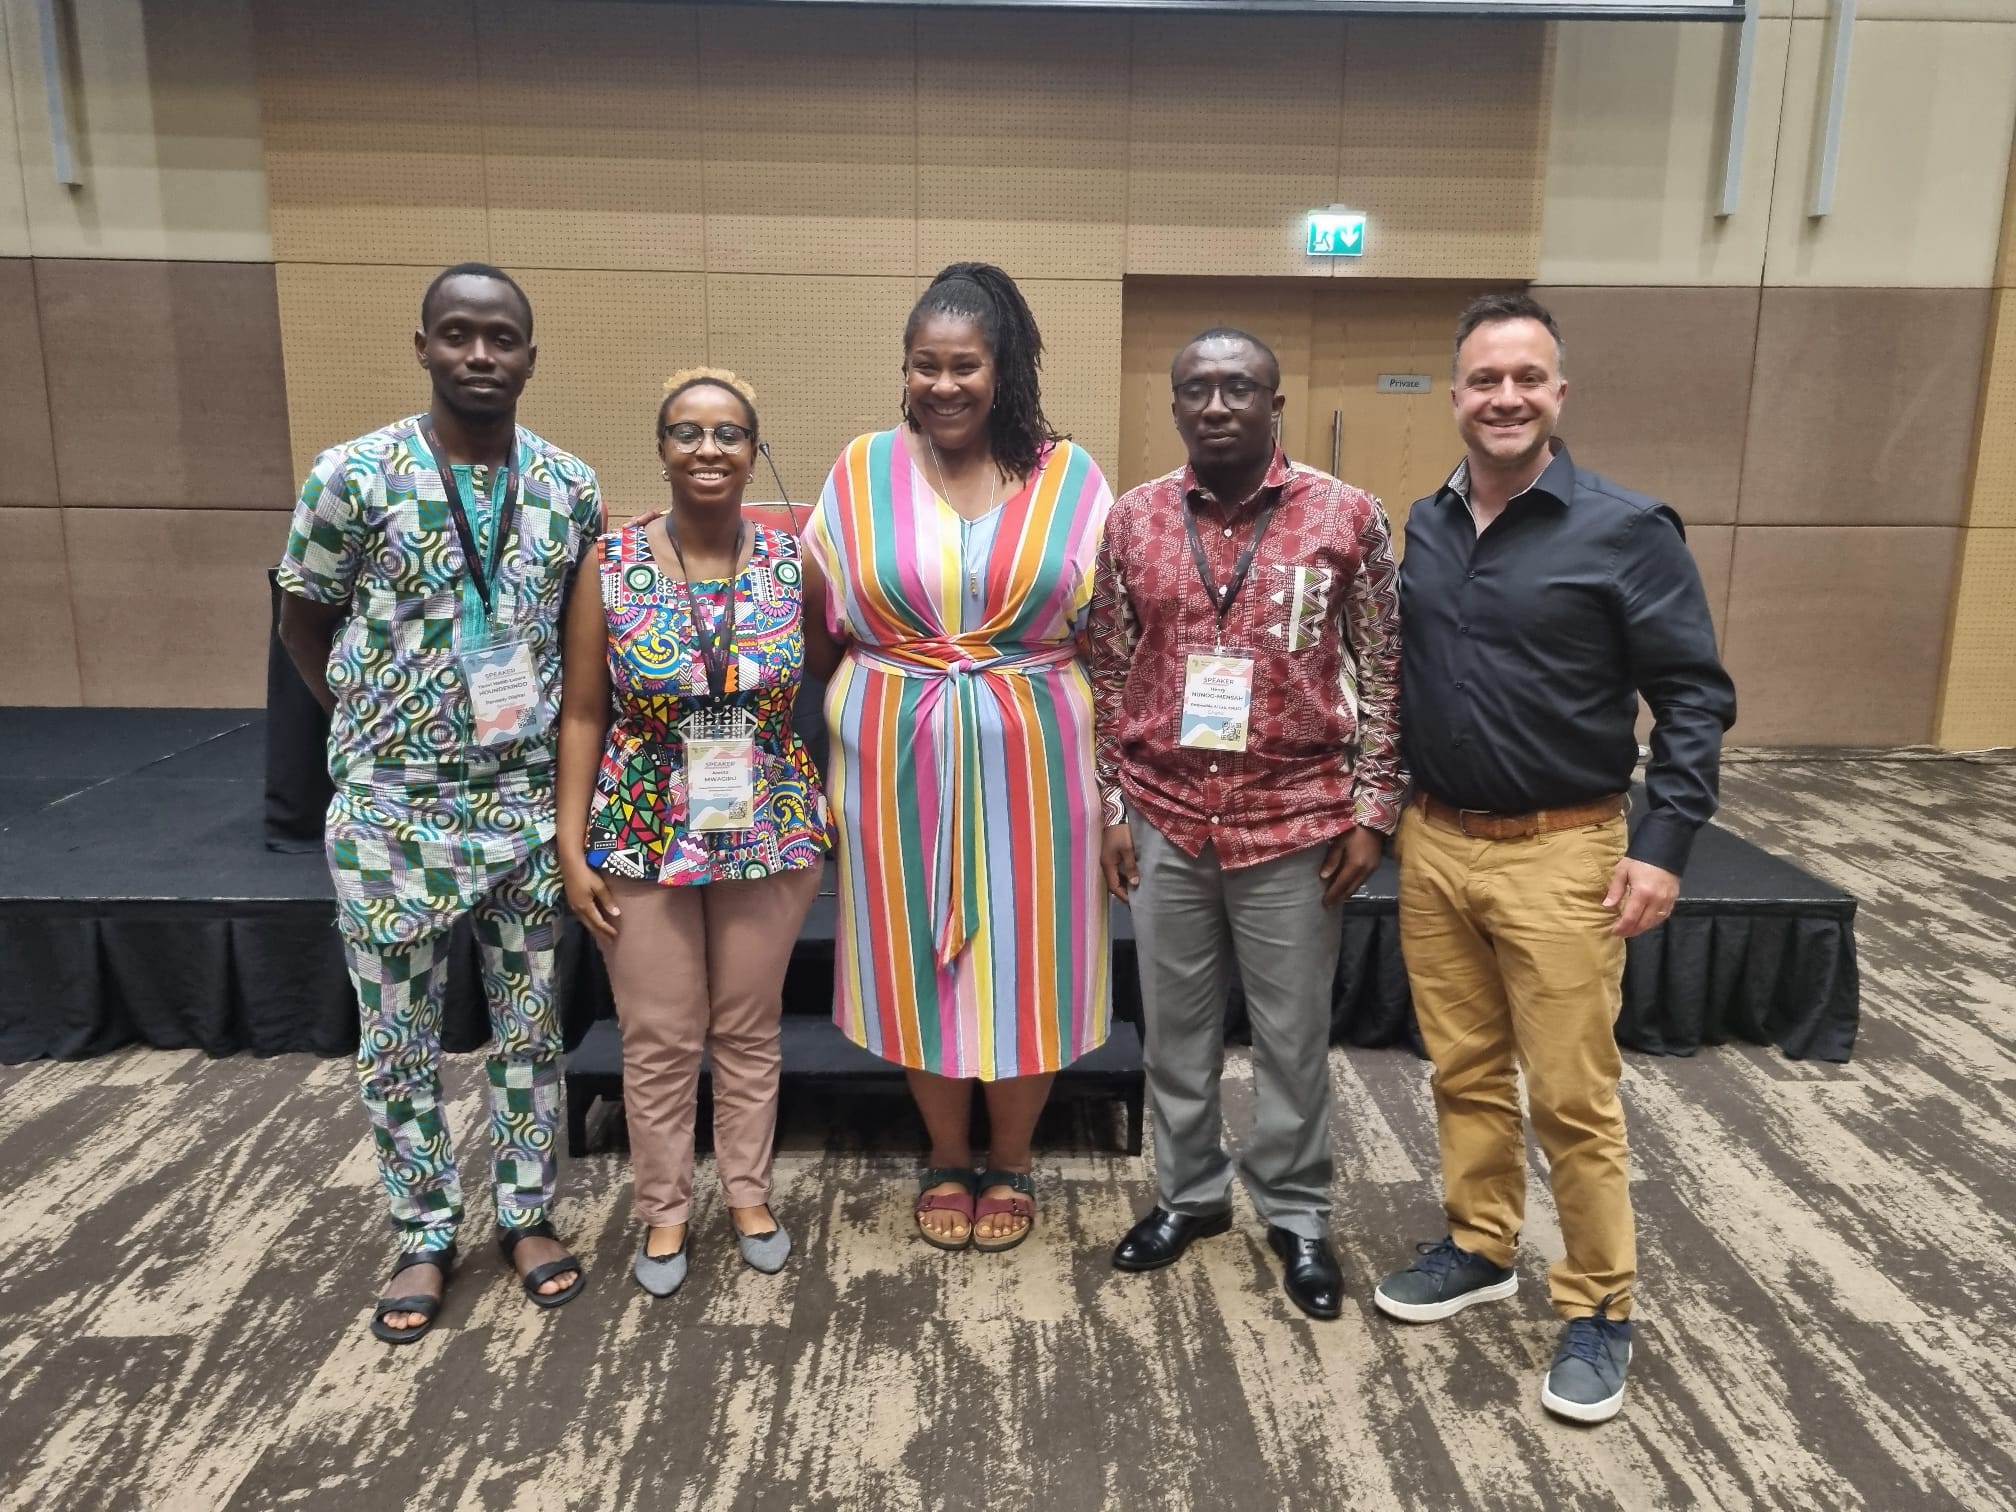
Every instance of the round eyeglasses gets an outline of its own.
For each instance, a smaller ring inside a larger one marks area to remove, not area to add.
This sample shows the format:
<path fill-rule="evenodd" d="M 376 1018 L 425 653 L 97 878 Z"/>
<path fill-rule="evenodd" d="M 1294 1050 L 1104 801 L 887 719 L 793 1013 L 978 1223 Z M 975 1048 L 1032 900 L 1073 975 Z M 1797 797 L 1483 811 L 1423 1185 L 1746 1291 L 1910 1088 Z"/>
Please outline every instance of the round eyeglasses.
<path fill-rule="evenodd" d="M 1261 393 L 1273 392 L 1270 386 L 1249 378 L 1233 377 L 1221 380 L 1193 379 L 1174 385 L 1174 395 L 1177 403 L 1186 411 L 1200 412 L 1208 406 L 1214 390 L 1229 410 L 1239 411 L 1249 409 Z"/>
<path fill-rule="evenodd" d="M 741 452 L 748 445 L 752 434 L 749 428 L 735 423 L 723 423 L 710 428 L 695 422 L 678 422 L 666 427 L 663 433 L 678 451 L 691 454 L 699 449 L 704 438 L 711 434 L 718 449 L 725 453 Z"/>

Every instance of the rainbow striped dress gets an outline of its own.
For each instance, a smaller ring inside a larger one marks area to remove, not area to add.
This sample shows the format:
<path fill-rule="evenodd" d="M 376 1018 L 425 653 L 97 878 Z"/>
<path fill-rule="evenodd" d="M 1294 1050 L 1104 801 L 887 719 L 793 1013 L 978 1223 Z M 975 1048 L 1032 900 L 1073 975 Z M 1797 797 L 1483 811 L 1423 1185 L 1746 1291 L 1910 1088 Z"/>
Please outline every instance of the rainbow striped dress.
<path fill-rule="evenodd" d="M 854 1041 L 892 1061 L 944 1075 L 988 1080 L 1054 1071 L 1104 1042 L 1109 1023 L 1107 906 L 1100 872 L 1101 813 L 1093 766 L 1091 689 L 1073 638 L 1090 598 L 1096 550 L 1112 495 L 1092 457 L 1066 440 L 1049 449 L 1024 489 L 981 519 L 966 521 L 933 491 L 898 430 L 858 437 L 835 463 L 807 533 L 807 553 L 826 573 L 831 627 L 850 647 L 828 690 L 826 712 L 834 741 L 827 786 L 838 837 L 840 893 L 835 1020 Z"/>

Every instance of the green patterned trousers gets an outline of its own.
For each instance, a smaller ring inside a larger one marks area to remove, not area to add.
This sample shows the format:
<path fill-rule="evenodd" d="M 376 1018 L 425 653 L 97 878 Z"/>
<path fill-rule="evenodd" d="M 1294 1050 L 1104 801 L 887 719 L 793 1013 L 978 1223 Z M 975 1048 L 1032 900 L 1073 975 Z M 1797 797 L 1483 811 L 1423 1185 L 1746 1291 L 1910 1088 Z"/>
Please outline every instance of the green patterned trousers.
<path fill-rule="evenodd" d="M 562 1034 L 554 979 L 560 885 L 549 844 L 475 902 L 471 914 L 494 1039 L 487 1059 L 497 1222 L 528 1227 L 545 1219 L 554 1194 L 561 1093 Z M 392 1222 L 405 1250 L 436 1249 L 451 1244 L 463 1209 L 461 1186 L 441 1097 L 440 1062 L 448 935 L 442 931 L 410 945 L 384 947 L 345 940 L 345 951 L 362 1018 L 357 1064 Z"/>

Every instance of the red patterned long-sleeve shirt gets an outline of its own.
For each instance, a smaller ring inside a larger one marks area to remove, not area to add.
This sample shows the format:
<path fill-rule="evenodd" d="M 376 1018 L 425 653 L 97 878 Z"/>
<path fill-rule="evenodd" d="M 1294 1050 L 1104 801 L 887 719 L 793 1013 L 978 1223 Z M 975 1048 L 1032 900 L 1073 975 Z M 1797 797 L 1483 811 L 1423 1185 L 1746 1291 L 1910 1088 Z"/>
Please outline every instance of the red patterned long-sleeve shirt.
<path fill-rule="evenodd" d="M 1397 575 L 1385 513 L 1378 499 L 1277 453 L 1259 491 L 1230 508 L 1213 498 L 1188 467 L 1129 491 L 1113 506 L 1099 553 L 1090 625 L 1097 770 L 1107 824 L 1123 822 L 1127 805 L 1192 856 L 1211 843 L 1228 869 L 1262 863 L 1332 839 L 1354 825 L 1389 833 L 1396 826 L 1404 795 L 1396 726 L 1400 662 Z M 1221 647 L 1254 663 L 1246 750 L 1188 749 L 1179 743 L 1188 656 Z M 1227 585 L 1267 503 L 1279 500 L 1220 636 L 1212 599 L 1193 560 L 1183 521 L 1192 509 L 1216 585 Z"/>

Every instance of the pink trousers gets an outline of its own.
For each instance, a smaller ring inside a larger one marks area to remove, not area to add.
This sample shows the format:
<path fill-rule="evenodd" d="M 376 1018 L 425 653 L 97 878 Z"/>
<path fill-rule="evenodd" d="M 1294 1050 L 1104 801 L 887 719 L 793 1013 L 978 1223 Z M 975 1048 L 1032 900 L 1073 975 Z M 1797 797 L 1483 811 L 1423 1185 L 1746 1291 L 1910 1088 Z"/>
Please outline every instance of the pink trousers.
<path fill-rule="evenodd" d="M 716 1161 L 727 1204 L 739 1208 L 768 1203 L 779 1084 L 781 989 L 793 946 L 819 887 L 820 867 L 784 871 L 756 880 L 670 887 L 606 877 L 619 914 L 616 942 L 603 946 L 623 1039 L 624 1095 L 632 1155 L 635 1215 L 645 1225 L 666 1226 L 687 1223 L 691 1206 L 698 1075 L 703 1049 L 711 1056 Z"/>

